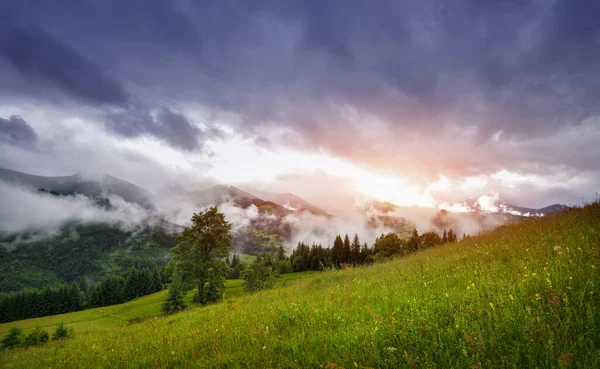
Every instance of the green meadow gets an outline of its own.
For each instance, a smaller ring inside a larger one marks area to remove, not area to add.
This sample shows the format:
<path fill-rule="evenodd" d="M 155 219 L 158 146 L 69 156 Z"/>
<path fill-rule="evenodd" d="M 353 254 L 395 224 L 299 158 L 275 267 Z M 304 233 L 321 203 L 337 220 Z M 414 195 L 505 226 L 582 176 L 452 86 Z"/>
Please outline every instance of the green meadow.
<path fill-rule="evenodd" d="M 38 324 L 50 331 L 61 320 L 75 328 L 75 337 L 28 349 L 14 349 L 0 353 L 0 365 L 9 368 L 344 368 L 600 368 L 600 202 L 585 207 L 503 226 L 491 232 L 372 266 L 314 273 L 294 280 L 282 280 L 275 289 L 245 295 L 241 281 L 229 281 L 227 295 L 223 302 L 205 307 L 193 307 L 177 315 L 157 317 L 164 291 L 120 305 L 0 325 L 2 335 L 12 326 L 31 328 Z"/>

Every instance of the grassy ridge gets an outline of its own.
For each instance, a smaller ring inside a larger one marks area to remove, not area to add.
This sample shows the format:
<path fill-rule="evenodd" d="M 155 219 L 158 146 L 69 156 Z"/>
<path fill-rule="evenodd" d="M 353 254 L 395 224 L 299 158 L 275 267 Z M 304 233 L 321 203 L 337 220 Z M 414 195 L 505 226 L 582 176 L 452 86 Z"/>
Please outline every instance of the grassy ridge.
<path fill-rule="evenodd" d="M 205 308 L 192 309 L 184 313 L 96 333 L 79 333 L 74 339 L 27 350 L 16 350 L 0 354 L 0 362 L 6 367 L 93 367 L 97 368 L 148 367 L 174 368 L 209 367 L 253 368 L 261 367 L 300 368 L 312 367 L 345 368 L 363 367 L 466 368 L 509 367 L 569 367 L 592 368 L 600 366 L 600 320 L 598 290 L 600 283 L 600 204 L 596 203 L 584 208 L 506 226 L 488 234 L 370 267 L 320 273 L 305 278 L 290 286 L 233 299 Z"/>

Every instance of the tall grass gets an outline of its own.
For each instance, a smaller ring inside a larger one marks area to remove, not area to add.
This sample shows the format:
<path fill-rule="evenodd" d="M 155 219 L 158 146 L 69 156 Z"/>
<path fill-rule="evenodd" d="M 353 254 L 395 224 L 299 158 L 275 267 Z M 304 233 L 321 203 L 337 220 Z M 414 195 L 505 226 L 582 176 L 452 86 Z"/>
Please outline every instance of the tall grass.
<path fill-rule="evenodd" d="M 318 273 L 289 286 L 230 299 L 220 304 L 100 332 L 80 333 L 74 339 L 26 350 L 17 349 L 0 354 L 0 363 L 7 368 L 65 367 L 122 368 L 191 368 L 195 367 L 224 368 L 304 368 L 315 367 L 338 368 L 523 368 L 600 368 L 600 290 L 600 204 L 594 203 L 583 208 L 503 226 L 493 232 L 374 266 Z"/>

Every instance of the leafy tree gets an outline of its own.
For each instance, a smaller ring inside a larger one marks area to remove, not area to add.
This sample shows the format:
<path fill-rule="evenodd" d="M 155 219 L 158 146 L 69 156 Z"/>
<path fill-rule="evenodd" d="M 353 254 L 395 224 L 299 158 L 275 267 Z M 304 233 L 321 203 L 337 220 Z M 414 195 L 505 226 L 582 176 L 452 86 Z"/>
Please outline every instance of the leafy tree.
<path fill-rule="evenodd" d="M 420 247 L 423 248 L 427 248 L 434 247 L 442 243 L 442 239 L 440 237 L 437 232 L 430 231 L 424 233 L 420 235 Z"/>
<path fill-rule="evenodd" d="M 24 339 L 23 333 L 21 328 L 15 327 L 11 327 L 7 335 L 2 339 L 1 344 L 3 348 L 11 348 L 23 345 Z"/>
<path fill-rule="evenodd" d="M 269 265 L 265 258 L 259 257 L 250 264 L 242 274 L 242 277 L 245 281 L 245 289 L 252 292 L 272 287 L 275 281 L 276 273 L 271 265 Z"/>
<path fill-rule="evenodd" d="M 444 228 L 442 240 L 442 243 L 447 243 L 448 241 L 447 232 Z"/>
<path fill-rule="evenodd" d="M 197 285 L 199 303 L 204 304 L 211 301 L 207 298 L 206 286 L 209 281 L 213 283 L 213 290 L 218 280 L 226 275 L 227 269 L 223 260 L 230 252 L 232 237 L 230 233 L 231 225 L 225 220 L 225 216 L 215 206 L 196 214 L 191 217 L 192 225 L 184 228 L 183 232 L 177 237 L 178 244 L 172 250 L 175 255 L 174 260 L 183 280 L 194 281 Z"/>
<path fill-rule="evenodd" d="M 225 285 L 226 277 L 229 271 L 229 269 L 224 261 L 216 260 L 209 271 L 209 277 L 207 285 L 206 294 L 204 303 L 211 303 L 216 302 L 222 299 L 224 295 L 225 289 Z"/>
<path fill-rule="evenodd" d="M 405 252 L 404 247 L 404 243 L 399 237 L 396 233 L 390 232 L 389 234 L 383 235 L 377 239 L 374 248 L 374 253 L 381 257 L 388 257 L 396 255 L 403 255 Z"/>

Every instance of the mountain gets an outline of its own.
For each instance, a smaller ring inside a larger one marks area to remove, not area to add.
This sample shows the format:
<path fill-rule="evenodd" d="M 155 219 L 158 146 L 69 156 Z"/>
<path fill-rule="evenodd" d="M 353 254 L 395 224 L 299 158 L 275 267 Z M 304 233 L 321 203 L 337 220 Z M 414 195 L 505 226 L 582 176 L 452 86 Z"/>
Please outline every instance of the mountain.
<path fill-rule="evenodd" d="M 246 209 L 253 205 L 257 208 L 260 214 L 268 214 L 275 215 L 279 217 L 283 217 L 291 211 L 274 202 L 264 200 L 232 185 L 215 185 L 203 189 L 194 191 L 189 194 L 196 205 L 217 205 L 225 203 L 230 203 L 241 208 Z"/>
<path fill-rule="evenodd" d="M 522 207 L 509 204 L 504 204 L 504 208 L 505 206 L 508 211 L 516 211 L 524 215 L 544 215 L 561 211 L 562 210 L 568 208 L 568 206 L 559 204 L 554 204 L 541 208 L 537 209 L 533 208 Z"/>
<path fill-rule="evenodd" d="M 300 197 L 294 194 L 290 193 L 272 193 L 264 192 L 260 195 L 267 200 L 271 201 L 289 210 L 294 211 L 308 211 L 312 213 L 312 214 L 325 216 L 329 215 L 326 211 L 314 205 Z"/>
<path fill-rule="evenodd" d="M 97 178 L 85 177 L 79 174 L 67 176 L 55 176 L 51 177 L 28 174 L 4 168 L 0 168 L 0 180 L 14 185 L 28 188 L 56 195 L 69 196 L 78 194 L 86 196 L 94 199 L 103 198 L 107 195 L 116 195 L 128 202 L 134 203 L 148 209 L 153 209 L 154 207 L 150 194 L 142 188 L 136 185 L 118 178 L 105 174 Z"/>

